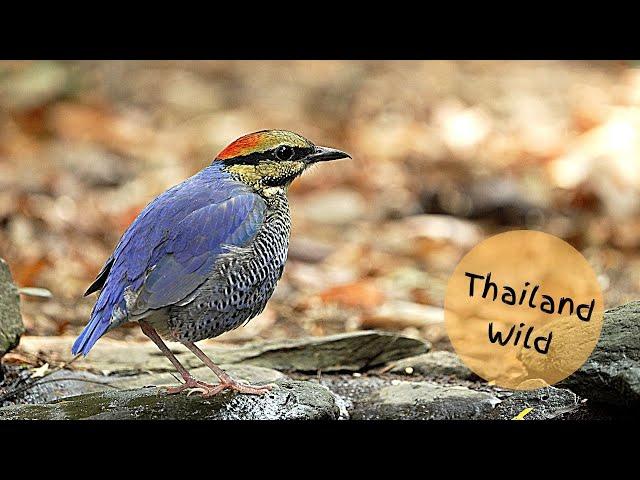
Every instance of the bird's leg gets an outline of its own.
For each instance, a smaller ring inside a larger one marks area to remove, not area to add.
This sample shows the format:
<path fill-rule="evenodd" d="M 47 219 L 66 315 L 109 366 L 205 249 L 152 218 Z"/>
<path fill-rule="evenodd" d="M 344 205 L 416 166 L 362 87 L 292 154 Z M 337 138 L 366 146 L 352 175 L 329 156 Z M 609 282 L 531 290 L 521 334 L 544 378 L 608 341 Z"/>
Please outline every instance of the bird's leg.
<path fill-rule="evenodd" d="M 212 370 L 215 375 L 219 378 L 220 384 L 210 391 L 202 395 L 206 397 L 212 396 L 226 389 L 230 389 L 240 393 L 262 395 L 272 390 L 273 384 L 256 386 L 241 384 L 230 376 L 223 370 L 212 362 L 203 351 L 196 346 L 193 342 L 181 342 L 196 355 L 206 366 Z"/>
<path fill-rule="evenodd" d="M 212 386 L 197 380 L 191 375 L 179 361 L 166 345 L 152 326 L 144 320 L 140 320 L 139 323 L 144 334 L 153 341 L 162 352 L 170 361 L 183 378 L 185 383 L 176 387 L 167 387 L 166 391 L 170 394 L 174 394 L 179 393 L 187 389 L 191 389 L 190 393 L 194 391 L 199 391 L 203 393 L 209 392 L 213 388 L 217 388 L 217 386 Z"/>

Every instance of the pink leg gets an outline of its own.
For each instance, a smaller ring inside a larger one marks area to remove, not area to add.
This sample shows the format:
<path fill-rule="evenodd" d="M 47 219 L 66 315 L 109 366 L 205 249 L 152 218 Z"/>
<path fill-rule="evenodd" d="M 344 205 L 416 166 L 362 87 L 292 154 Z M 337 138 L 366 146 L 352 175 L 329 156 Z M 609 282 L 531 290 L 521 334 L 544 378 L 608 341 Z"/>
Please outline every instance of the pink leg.
<path fill-rule="evenodd" d="M 202 395 L 206 397 L 215 395 L 226 389 L 230 389 L 241 393 L 259 395 L 265 394 L 271 390 L 274 385 L 257 385 L 255 386 L 242 384 L 232 378 L 223 370 L 212 362 L 201 349 L 200 349 L 192 342 L 181 342 L 194 353 L 206 366 L 212 370 L 219 379 L 221 383 Z"/>
<path fill-rule="evenodd" d="M 144 334 L 154 342 L 162 352 L 171 362 L 184 380 L 184 384 L 174 387 L 167 387 L 166 392 L 170 394 L 174 394 L 179 393 L 185 390 L 190 390 L 189 394 L 198 391 L 205 394 L 218 389 L 219 385 L 212 385 L 196 380 L 184 367 L 166 345 L 152 326 L 143 320 L 140 320 L 139 323 Z"/>

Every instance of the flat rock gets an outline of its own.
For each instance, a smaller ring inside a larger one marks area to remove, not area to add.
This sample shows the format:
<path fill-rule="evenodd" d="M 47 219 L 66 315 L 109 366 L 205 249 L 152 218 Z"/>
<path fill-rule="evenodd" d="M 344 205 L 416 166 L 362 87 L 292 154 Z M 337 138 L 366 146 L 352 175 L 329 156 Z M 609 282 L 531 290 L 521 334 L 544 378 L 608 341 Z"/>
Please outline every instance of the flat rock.
<path fill-rule="evenodd" d="M 109 338 L 101 338 L 92 349 L 87 357 L 79 357 L 73 364 L 74 368 L 84 369 L 103 374 L 132 375 L 144 372 L 176 372 L 173 367 L 152 342 L 135 342 L 114 340 Z M 69 362 L 73 358 L 70 349 L 76 337 L 69 336 L 44 337 L 24 336 L 21 341 L 19 351 L 29 354 L 36 354 L 53 357 L 60 361 Z M 233 356 L 233 349 L 204 342 L 198 345 L 215 361 L 222 363 L 229 363 L 229 358 Z M 203 364 L 183 346 L 176 343 L 169 343 L 168 346 L 184 366 L 188 369 L 199 367 Z"/>
<path fill-rule="evenodd" d="M 24 403 L 37 404 L 46 403 L 83 394 L 106 391 L 132 389 L 148 387 L 174 386 L 181 383 L 177 374 L 166 372 L 146 372 L 130 375 L 109 375 L 97 374 L 87 371 L 59 370 L 36 382 L 27 389 L 19 391 L 14 395 L 6 399 L 5 403 Z M 220 366 L 234 378 L 248 383 L 257 384 L 272 383 L 289 378 L 282 373 L 271 369 L 249 365 L 224 365 Z M 219 383 L 217 378 L 206 366 L 191 370 L 192 375 L 199 380 L 214 384 Z M 0 399 L 4 396 L 0 390 Z"/>
<path fill-rule="evenodd" d="M 285 371 L 316 372 L 363 371 L 383 365 L 387 362 L 426 352 L 431 348 L 428 342 L 391 333 L 372 331 L 363 331 L 320 337 L 312 337 L 298 340 L 274 342 L 251 346 L 245 350 L 246 355 L 241 362 Z"/>
<path fill-rule="evenodd" d="M 18 405 L 0 408 L 0 420 L 21 420 L 44 419 L 51 420 L 74 419 L 111 419 L 124 420 L 141 419 L 148 420 L 171 419 L 189 420 L 193 419 L 222 420 L 232 419 L 251 420 L 329 420 L 338 418 L 340 411 L 334 396 L 328 389 L 314 382 L 284 380 L 278 382 L 275 389 L 263 396 L 241 395 L 228 391 L 207 400 L 197 395 L 187 396 L 186 394 L 166 395 L 156 388 L 145 388 L 117 391 L 107 391 L 77 396 L 50 403 L 35 405 Z"/>
<path fill-rule="evenodd" d="M 221 364 L 220 366 L 230 375 L 234 378 L 249 383 L 256 384 L 273 383 L 280 380 L 289 379 L 286 375 L 276 370 L 250 365 L 231 365 Z M 119 376 L 114 378 L 109 384 L 121 388 L 138 388 L 150 386 L 165 386 L 176 385 L 182 381 L 176 380 L 177 374 L 167 373 L 168 372 L 156 373 L 151 372 L 132 376 Z M 218 383 L 218 379 L 208 367 L 201 367 L 189 371 L 193 376 L 199 380 L 214 384 Z"/>
<path fill-rule="evenodd" d="M 594 402 L 600 402 L 619 407 L 640 408 L 640 301 L 635 301 L 606 311 L 600 339 L 593 352 L 585 364 L 576 372 L 561 383 L 561 385 Z"/>
<path fill-rule="evenodd" d="M 447 386 L 429 382 L 401 382 L 379 388 L 362 401 L 354 403 L 350 418 L 368 420 L 376 419 L 411 420 L 480 419 L 488 416 L 500 400 L 489 393 L 477 391 L 461 386 Z"/>
<path fill-rule="evenodd" d="M 391 373 L 406 375 L 420 375 L 430 377 L 451 377 L 462 380 L 478 380 L 478 378 L 460 359 L 455 353 L 447 351 L 435 351 L 420 355 L 403 359 L 390 363 L 385 370 Z"/>
<path fill-rule="evenodd" d="M 24 327 L 20 312 L 20 302 L 18 290 L 13 281 L 8 265 L 4 260 L 0 258 L 0 358 L 19 343 L 20 337 L 24 332 Z"/>
<path fill-rule="evenodd" d="M 507 397 L 490 413 L 489 419 L 509 420 L 521 415 L 523 420 L 545 420 L 558 419 L 571 414 L 584 407 L 575 393 L 571 392 L 570 390 L 552 387 L 547 387 L 535 390 L 509 392 Z"/>
<path fill-rule="evenodd" d="M 391 361 L 427 352 L 430 347 L 428 342 L 386 332 L 360 331 L 321 337 L 313 337 L 291 340 L 248 343 L 242 346 L 232 346 L 205 341 L 198 344 L 216 363 L 254 365 L 284 371 L 315 372 L 362 371 L 377 367 Z M 73 365 L 101 373 L 134 374 L 142 372 L 174 372 L 172 365 L 151 342 L 123 342 L 106 338 L 99 341 L 88 356 L 77 360 Z M 53 354 L 61 360 L 71 360 L 70 350 L 74 337 L 24 337 L 20 347 L 24 352 Z M 202 363 L 182 345 L 176 343 L 168 345 L 176 356 L 188 369 L 200 367 Z"/>

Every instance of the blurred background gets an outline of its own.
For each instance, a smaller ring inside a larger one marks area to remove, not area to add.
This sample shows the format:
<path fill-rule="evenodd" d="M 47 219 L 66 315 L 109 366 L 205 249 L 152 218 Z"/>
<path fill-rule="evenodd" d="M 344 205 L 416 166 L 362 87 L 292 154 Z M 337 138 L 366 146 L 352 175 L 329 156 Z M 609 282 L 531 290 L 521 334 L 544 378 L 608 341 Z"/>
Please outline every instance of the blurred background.
<path fill-rule="evenodd" d="M 85 325 L 95 298 L 81 298 L 131 220 L 157 195 L 207 165 L 223 147 L 245 133 L 274 128 L 293 130 L 318 143 L 349 151 L 354 159 L 319 166 L 294 183 L 290 194 L 293 228 L 289 262 L 275 294 L 264 313 L 244 327 L 221 336 L 222 342 L 318 335 L 374 328 L 425 338 L 448 349 L 442 307 L 447 280 L 460 258 L 482 239 L 508 229 L 537 229 L 560 236 L 584 254 L 598 274 L 608 307 L 640 297 L 640 64 L 629 62 L 438 61 L 408 62 L 377 61 L 49 62 L 0 62 L 0 257 L 7 259 L 18 286 L 26 288 L 22 297 L 23 318 L 29 335 L 76 335 Z M 136 326 L 108 333 L 111 338 L 144 338 Z"/>

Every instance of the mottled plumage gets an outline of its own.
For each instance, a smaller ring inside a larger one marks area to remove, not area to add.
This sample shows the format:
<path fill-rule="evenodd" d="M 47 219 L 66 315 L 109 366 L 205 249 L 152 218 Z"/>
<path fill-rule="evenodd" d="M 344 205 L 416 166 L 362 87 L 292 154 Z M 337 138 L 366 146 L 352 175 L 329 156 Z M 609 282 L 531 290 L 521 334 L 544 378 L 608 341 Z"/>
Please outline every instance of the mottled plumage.
<path fill-rule="evenodd" d="M 219 163 L 206 168 L 184 182 L 166 191 L 147 206 L 126 231 L 96 282 L 87 292 L 100 287 L 101 292 L 92 314 L 90 323 L 74 345 L 73 352 L 86 355 L 98 338 L 107 331 L 133 318 L 143 318 L 153 310 L 165 308 L 182 302 L 209 278 L 216 260 L 231 247 L 244 247 L 252 240 L 263 223 L 266 204 L 262 198 L 222 169 Z M 126 301 L 127 293 L 131 298 Z"/>
<path fill-rule="evenodd" d="M 217 336 L 246 322 L 263 310 L 282 273 L 286 259 L 290 230 L 290 218 L 286 192 L 287 186 L 313 162 L 348 156 L 342 152 L 316 146 L 299 135 L 285 131 L 262 131 L 242 137 L 221 152 L 213 163 L 192 177 L 164 192 L 144 209 L 122 236 L 113 253 L 86 293 L 100 292 L 87 326 L 73 345 L 72 352 L 86 355 L 103 333 L 128 321 L 139 321 L 144 331 L 167 354 L 155 332 L 167 339 L 181 342 L 197 351 L 193 342 Z M 204 385 L 181 371 L 176 359 L 169 357 L 190 385 Z M 225 377 L 226 387 L 244 390 Z M 247 393 L 261 393 L 246 387 Z"/>

